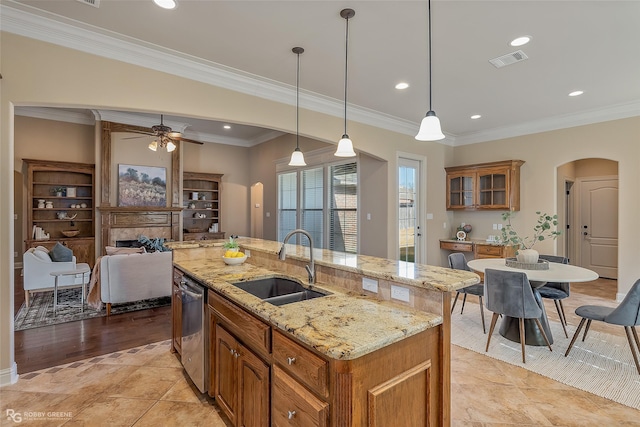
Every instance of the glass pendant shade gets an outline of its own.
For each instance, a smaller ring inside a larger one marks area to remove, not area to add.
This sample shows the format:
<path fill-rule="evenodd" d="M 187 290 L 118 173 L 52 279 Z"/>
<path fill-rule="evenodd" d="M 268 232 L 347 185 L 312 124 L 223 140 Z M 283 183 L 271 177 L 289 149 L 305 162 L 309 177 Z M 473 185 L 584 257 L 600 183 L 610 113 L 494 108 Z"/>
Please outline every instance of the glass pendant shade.
<path fill-rule="evenodd" d="M 418 133 L 415 137 L 416 140 L 423 141 L 434 141 L 441 140 L 445 138 L 445 136 L 442 132 L 440 122 L 434 111 L 430 110 L 422 120 Z"/>
<path fill-rule="evenodd" d="M 293 152 L 291 156 L 291 159 L 288 165 L 291 166 L 306 166 L 306 162 L 305 162 L 303 153 L 302 152 L 299 148 L 296 148 Z"/>
<path fill-rule="evenodd" d="M 337 151 L 333 154 L 338 157 L 353 157 L 357 155 L 354 151 L 352 142 L 347 134 L 344 134 L 338 144 Z"/>
<path fill-rule="evenodd" d="M 176 145 L 171 141 L 169 141 L 166 146 L 167 152 L 171 152 L 175 150 L 176 149 Z"/>
<path fill-rule="evenodd" d="M 157 151 L 158 146 L 158 142 L 157 140 L 153 140 L 148 146 L 149 149 L 153 151 Z"/>

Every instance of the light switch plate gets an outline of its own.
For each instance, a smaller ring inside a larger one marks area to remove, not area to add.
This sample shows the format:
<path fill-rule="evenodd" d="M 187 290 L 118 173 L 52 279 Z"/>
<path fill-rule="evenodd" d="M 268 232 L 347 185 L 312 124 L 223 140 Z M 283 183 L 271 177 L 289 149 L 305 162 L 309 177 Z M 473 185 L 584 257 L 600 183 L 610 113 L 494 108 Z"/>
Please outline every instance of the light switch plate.
<path fill-rule="evenodd" d="M 244 252 L 247 257 L 250 257 L 251 256 L 250 252 L 251 251 L 247 249 L 246 248 Z"/>
<path fill-rule="evenodd" d="M 363 290 L 365 290 L 370 292 L 377 293 L 378 291 L 378 281 L 374 279 L 363 277 L 362 280 L 362 284 Z"/>
<path fill-rule="evenodd" d="M 406 302 L 410 302 L 410 290 L 407 288 L 399 286 L 393 285 L 391 285 L 391 298 Z"/>

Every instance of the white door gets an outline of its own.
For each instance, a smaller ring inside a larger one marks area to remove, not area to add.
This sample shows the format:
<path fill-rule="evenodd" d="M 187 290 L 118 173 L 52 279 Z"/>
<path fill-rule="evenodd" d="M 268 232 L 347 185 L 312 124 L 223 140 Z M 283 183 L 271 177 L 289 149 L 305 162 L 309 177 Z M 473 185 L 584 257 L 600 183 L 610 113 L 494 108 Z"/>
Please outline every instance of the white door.
<path fill-rule="evenodd" d="M 617 279 L 618 249 L 618 179 L 608 179 L 590 179 L 581 181 L 580 200 L 580 210 L 581 266 L 597 272 L 601 277 Z"/>
<path fill-rule="evenodd" d="M 399 158 L 398 205 L 399 247 L 399 259 L 403 261 L 412 262 L 423 262 L 422 256 L 420 248 L 421 247 L 420 240 L 422 236 L 420 218 L 420 166 L 420 162 L 413 159 Z"/>

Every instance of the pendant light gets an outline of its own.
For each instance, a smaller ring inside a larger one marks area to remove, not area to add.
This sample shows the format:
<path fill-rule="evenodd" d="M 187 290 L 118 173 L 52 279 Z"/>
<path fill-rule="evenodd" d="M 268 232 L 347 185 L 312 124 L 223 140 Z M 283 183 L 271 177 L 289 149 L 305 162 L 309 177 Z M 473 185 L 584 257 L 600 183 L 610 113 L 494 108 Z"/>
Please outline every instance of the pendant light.
<path fill-rule="evenodd" d="M 432 85 L 431 46 L 432 37 L 431 36 L 431 0 L 428 0 L 428 34 L 429 72 L 429 110 L 426 115 L 426 117 L 422 120 L 418 134 L 415 137 L 416 140 L 425 141 L 434 141 L 443 139 L 446 137 L 442 132 L 439 120 L 432 108 Z"/>
<path fill-rule="evenodd" d="M 297 55 L 297 63 L 296 86 L 296 147 L 291 156 L 291 159 L 288 166 L 306 166 L 303 153 L 299 148 L 299 107 L 300 65 L 300 56 L 305 50 L 301 47 L 294 47 L 291 51 Z"/>
<path fill-rule="evenodd" d="M 354 17 L 355 13 L 354 9 L 344 9 L 340 12 L 340 16 L 346 20 L 345 45 L 345 69 L 344 92 L 344 133 L 338 144 L 337 150 L 334 155 L 338 157 L 354 157 L 356 154 L 353 149 L 353 144 L 347 133 L 347 92 L 348 84 L 347 86 L 348 76 L 348 51 L 349 19 Z"/>

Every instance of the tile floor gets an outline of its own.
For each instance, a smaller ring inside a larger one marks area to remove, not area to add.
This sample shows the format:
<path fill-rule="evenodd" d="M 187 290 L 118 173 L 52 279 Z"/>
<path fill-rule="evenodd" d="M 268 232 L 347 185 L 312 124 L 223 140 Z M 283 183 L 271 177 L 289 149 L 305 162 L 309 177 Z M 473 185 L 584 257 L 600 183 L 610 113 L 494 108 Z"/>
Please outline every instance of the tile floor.
<path fill-rule="evenodd" d="M 178 361 L 169 351 L 170 341 L 164 341 L 22 375 L 17 384 L 0 388 L 0 426 L 26 425 L 47 426 L 200 426 L 227 427 L 231 426 L 219 415 L 217 406 L 208 398 L 199 394 L 186 378 Z M 452 346 L 452 427 L 544 426 L 587 427 L 640 426 L 640 412 L 630 408 L 570 387 L 523 369 L 456 346 Z M 570 324 L 577 324 L 573 311 L 577 305 L 592 303 L 609 303 L 600 298 L 574 293 L 565 306 Z M 563 352 L 569 340 L 560 336 L 554 346 Z M 556 309 L 551 303 L 546 309 L 552 319 Z M 619 328 L 601 328 L 607 332 L 620 333 Z"/>

